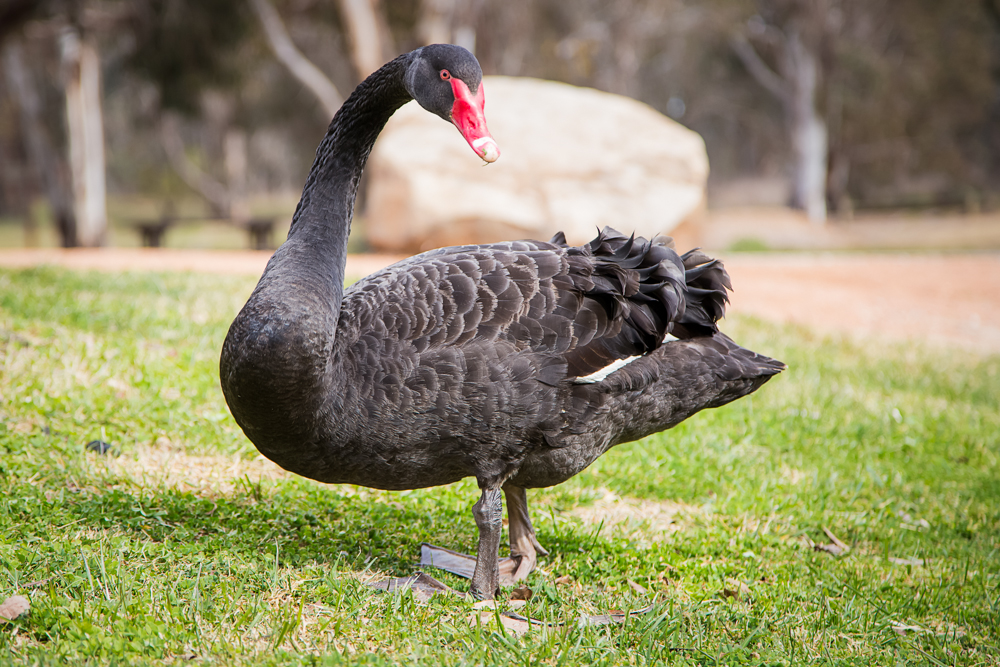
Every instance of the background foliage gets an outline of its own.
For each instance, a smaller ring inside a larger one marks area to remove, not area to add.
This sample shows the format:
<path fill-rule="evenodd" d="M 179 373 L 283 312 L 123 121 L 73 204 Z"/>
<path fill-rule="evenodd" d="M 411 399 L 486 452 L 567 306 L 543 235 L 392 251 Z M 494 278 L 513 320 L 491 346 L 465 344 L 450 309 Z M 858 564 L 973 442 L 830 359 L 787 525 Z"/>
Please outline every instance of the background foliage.
<path fill-rule="evenodd" d="M 791 146 L 779 104 L 749 73 L 732 48 L 734 36 L 747 36 L 767 64 L 776 68 L 777 45 L 792 26 L 804 32 L 821 56 L 819 109 L 830 130 L 828 199 L 832 208 L 944 203 L 976 208 L 992 205 L 1000 175 L 1000 13 L 997 0 L 938 2 L 928 0 L 713 0 L 578 0 L 481 0 L 445 3 L 453 35 L 471 35 L 485 73 L 542 77 L 637 97 L 705 136 L 716 185 L 746 176 L 786 176 Z M 246 1 L 201 3 L 184 0 L 89 0 L 72 3 L 21 0 L 18 5 L 34 5 L 30 20 L 0 38 L 24 40 L 35 73 L 48 92 L 47 123 L 54 138 L 63 135 L 55 38 L 70 6 L 100 43 L 105 72 L 110 185 L 115 192 L 163 195 L 166 166 L 155 132 L 156 119 L 163 110 L 180 109 L 189 115 L 185 135 L 204 166 L 220 170 L 224 125 L 232 123 L 250 133 L 250 178 L 254 192 L 298 189 L 327 120 L 312 97 L 275 62 Z M 336 4 L 312 0 L 280 0 L 275 3 L 296 45 L 346 94 L 358 81 Z M 9 166 L 0 179 L 0 209 L 23 211 L 38 184 L 12 167 L 24 159 L 15 109 L 0 101 L 0 150 Z M 376 5 L 389 28 L 388 56 L 421 45 L 421 22 L 437 0 L 383 0 Z M 225 124 L 219 125 L 219 97 L 225 99 Z M 572 115 L 574 110 L 551 110 L 547 113 Z"/>

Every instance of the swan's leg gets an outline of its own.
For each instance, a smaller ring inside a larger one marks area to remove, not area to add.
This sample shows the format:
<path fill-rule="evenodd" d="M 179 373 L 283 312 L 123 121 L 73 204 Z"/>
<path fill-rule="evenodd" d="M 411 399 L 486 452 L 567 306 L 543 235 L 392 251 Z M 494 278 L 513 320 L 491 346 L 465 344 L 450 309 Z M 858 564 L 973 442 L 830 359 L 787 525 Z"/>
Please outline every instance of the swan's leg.
<path fill-rule="evenodd" d="M 499 589 L 499 558 L 498 554 L 502 528 L 502 501 L 500 488 L 483 488 L 480 500 L 473 506 L 473 513 L 479 532 L 479 541 L 475 569 L 472 577 L 471 594 L 478 599 L 494 599 Z"/>
<path fill-rule="evenodd" d="M 518 563 L 512 578 L 516 581 L 525 579 L 531 571 L 535 569 L 537 562 L 537 555 L 548 555 L 547 551 L 539 544 L 529 515 L 525 488 L 507 483 L 502 487 L 506 498 L 509 523 L 509 532 L 511 556 Z"/>

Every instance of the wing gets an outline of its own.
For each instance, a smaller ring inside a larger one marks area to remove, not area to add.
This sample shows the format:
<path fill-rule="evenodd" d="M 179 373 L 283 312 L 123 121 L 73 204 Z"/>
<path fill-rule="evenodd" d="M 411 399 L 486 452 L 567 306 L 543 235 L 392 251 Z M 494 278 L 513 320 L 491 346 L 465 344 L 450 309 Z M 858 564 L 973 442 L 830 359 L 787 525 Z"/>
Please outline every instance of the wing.
<path fill-rule="evenodd" d="M 728 279 L 720 263 L 696 252 L 680 257 L 664 239 L 629 238 L 607 227 L 589 245 L 569 247 L 560 233 L 549 242 L 527 241 L 444 248 L 412 257 L 361 280 L 346 292 L 338 332 L 356 364 L 356 391 L 364 393 L 367 405 L 392 404 L 398 408 L 437 414 L 441 429 L 453 423 L 467 430 L 493 419 L 508 420 L 500 427 L 552 436 L 565 426 L 559 416 L 568 400 L 588 400 L 579 382 L 599 382 L 619 364 L 647 355 L 661 345 L 668 332 L 682 338 L 712 332 L 724 309 Z"/>

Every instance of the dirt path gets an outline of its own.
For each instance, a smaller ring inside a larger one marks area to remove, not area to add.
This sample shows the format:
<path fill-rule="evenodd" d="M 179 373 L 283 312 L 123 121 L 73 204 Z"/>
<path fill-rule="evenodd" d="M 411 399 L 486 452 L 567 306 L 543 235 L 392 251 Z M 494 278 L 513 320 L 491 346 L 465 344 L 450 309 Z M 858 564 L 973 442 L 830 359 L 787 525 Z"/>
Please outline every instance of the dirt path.
<path fill-rule="evenodd" d="M 959 347 L 987 354 L 1000 352 L 1000 253 L 922 254 L 737 254 L 723 255 L 735 286 L 730 313 L 751 314 L 771 321 L 798 323 L 820 331 L 903 340 L 920 340 L 943 346 Z M 158 249 L 106 249 L 96 250 L 0 250 L 0 266 L 21 267 L 50 264 L 77 269 L 119 270 L 176 270 L 253 275 L 260 275 L 271 253 L 235 251 L 189 251 Z M 378 269 L 399 258 L 380 255 L 356 255 L 348 258 L 347 276 L 361 276 Z"/>
<path fill-rule="evenodd" d="M 910 255 L 868 254 L 846 255 L 773 254 L 728 256 L 726 260 L 735 288 L 732 298 L 732 312 L 752 314 L 771 321 L 799 323 L 821 331 L 881 337 L 897 340 L 921 340 L 937 345 L 965 348 L 987 354 L 1000 352 L 1000 253 L 978 254 Z"/>

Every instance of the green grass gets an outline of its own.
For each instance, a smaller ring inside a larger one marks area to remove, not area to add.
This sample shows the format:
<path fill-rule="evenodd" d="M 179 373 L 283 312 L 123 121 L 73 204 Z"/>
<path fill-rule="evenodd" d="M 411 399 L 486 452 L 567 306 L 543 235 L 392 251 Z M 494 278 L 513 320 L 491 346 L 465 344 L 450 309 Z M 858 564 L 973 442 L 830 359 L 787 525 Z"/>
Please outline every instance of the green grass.
<path fill-rule="evenodd" d="M 732 252 L 765 252 L 771 250 L 766 242 L 757 238 L 748 237 L 738 239 L 729 246 L 728 250 Z"/>
<path fill-rule="evenodd" d="M 698 415 L 672 431 L 618 448 L 563 486 L 530 493 L 539 538 L 552 554 L 530 578 L 530 615 L 555 624 L 519 637 L 492 624 L 470 626 L 471 602 L 441 596 L 422 606 L 409 595 L 377 594 L 365 582 L 412 572 L 422 540 L 470 551 L 477 539 L 470 509 L 477 496 L 472 482 L 400 494 L 318 484 L 279 473 L 260 459 L 229 416 L 217 385 L 217 353 L 229 322 L 253 286 L 254 280 L 177 274 L 99 274 L 40 269 L 0 274 L 0 599 L 18 593 L 31 598 L 31 614 L 0 627 L 0 661 L 30 664 L 458 664 L 999 664 L 1000 645 L 1000 359 L 877 343 L 854 343 L 744 319 L 729 320 L 725 328 L 742 343 L 786 361 L 790 368 L 749 399 Z M 654 611 L 616 626 L 580 627 L 579 616 L 652 604 Z M 811 547 L 826 540 L 824 526 L 852 547 L 839 558 Z M 92 438 L 112 442 L 118 456 L 100 456 L 83 450 Z M 623 499 L 602 523 L 595 515 L 611 493 Z M 447 574 L 443 579 L 459 589 L 468 584 Z"/>

